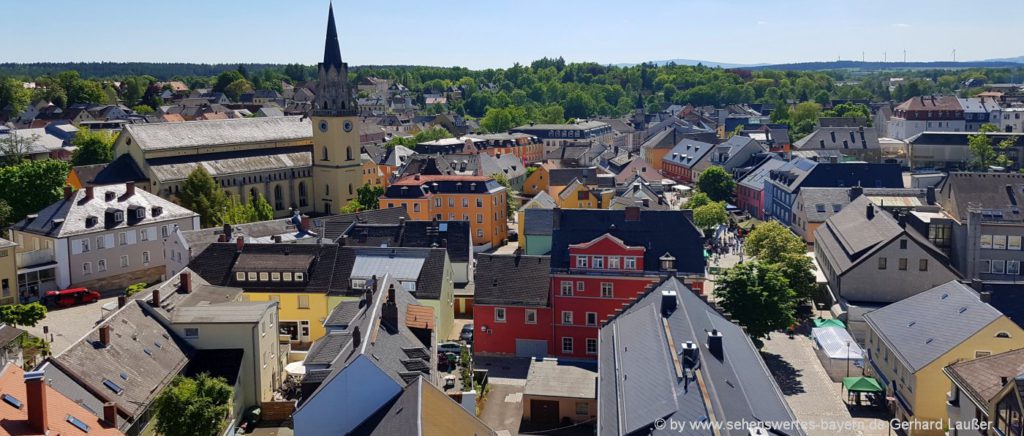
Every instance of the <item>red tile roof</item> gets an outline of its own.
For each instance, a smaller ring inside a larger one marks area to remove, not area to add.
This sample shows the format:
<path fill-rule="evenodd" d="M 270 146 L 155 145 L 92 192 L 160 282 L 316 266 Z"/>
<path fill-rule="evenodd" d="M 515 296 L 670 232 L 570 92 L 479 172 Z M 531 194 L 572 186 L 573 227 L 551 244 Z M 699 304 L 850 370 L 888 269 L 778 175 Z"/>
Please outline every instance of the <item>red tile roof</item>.
<path fill-rule="evenodd" d="M 103 423 L 101 419 L 74 401 L 66 397 L 52 387 L 46 386 L 46 392 L 47 416 L 49 424 L 49 435 L 57 434 L 62 436 L 75 435 L 103 436 L 124 435 L 119 430 Z M 20 409 L 13 406 L 6 402 L 0 402 L 0 433 L 11 435 L 25 436 L 42 434 L 32 429 L 28 421 L 28 409 L 27 394 L 23 370 L 15 365 L 9 363 L 0 370 L 0 393 L 12 396 L 23 404 Z M 68 415 L 73 417 L 88 425 L 89 429 L 88 433 L 82 431 L 68 422 Z"/>
<path fill-rule="evenodd" d="M 410 304 L 407 306 L 406 313 L 406 318 L 405 322 L 407 327 L 414 328 L 420 328 L 434 330 L 434 315 L 433 308 L 428 306 Z"/>

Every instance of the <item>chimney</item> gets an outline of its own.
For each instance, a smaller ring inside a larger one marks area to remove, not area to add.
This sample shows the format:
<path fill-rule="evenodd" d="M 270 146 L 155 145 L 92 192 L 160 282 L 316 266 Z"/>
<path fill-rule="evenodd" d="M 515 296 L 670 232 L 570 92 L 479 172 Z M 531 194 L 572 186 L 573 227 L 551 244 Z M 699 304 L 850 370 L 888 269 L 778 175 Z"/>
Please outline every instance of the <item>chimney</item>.
<path fill-rule="evenodd" d="M 125 198 L 129 198 L 133 196 L 135 192 L 135 185 L 133 181 L 129 181 L 125 183 L 126 190 L 125 194 Z"/>
<path fill-rule="evenodd" d="M 64 200 L 66 201 L 71 199 L 73 195 L 73 190 L 71 186 L 64 186 L 63 190 L 64 194 Z"/>
<path fill-rule="evenodd" d="M 126 305 L 127 301 L 127 297 L 124 295 L 120 295 L 117 300 L 118 308 L 122 308 Z"/>
<path fill-rule="evenodd" d="M 154 306 L 160 306 L 161 298 L 159 289 L 157 289 L 153 291 L 151 300 L 151 304 Z"/>
<path fill-rule="evenodd" d="M 88 186 L 86 187 L 85 188 L 85 195 L 83 199 L 84 203 L 89 201 L 93 198 L 94 194 L 94 189 L 92 186 Z"/>
<path fill-rule="evenodd" d="M 237 253 L 242 251 L 245 244 L 244 239 L 242 236 L 240 236 L 236 238 L 236 249 Z"/>
<path fill-rule="evenodd" d="M 676 291 L 668 289 L 662 291 L 662 313 L 664 317 L 668 317 L 676 310 L 677 306 L 677 295 Z"/>
<path fill-rule="evenodd" d="M 393 283 L 388 289 L 387 299 L 382 306 L 381 311 L 381 322 L 392 328 L 398 329 L 398 308 L 395 299 L 395 289 Z"/>
<path fill-rule="evenodd" d="M 984 291 L 984 287 L 983 282 L 981 279 L 972 279 L 970 283 L 971 288 L 975 291 L 979 293 L 979 294 Z"/>
<path fill-rule="evenodd" d="M 218 235 L 217 242 L 226 242 L 227 240 L 227 239 L 226 235 L 222 234 L 220 235 Z"/>
<path fill-rule="evenodd" d="M 981 291 L 983 292 L 979 292 L 979 299 L 982 303 L 986 303 L 987 304 L 991 303 L 991 292 L 989 291 Z"/>
<path fill-rule="evenodd" d="M 33 431 L 39 434 L 44 434 L 48 433 L 48 410 L 46 397 L 46 393 L 47 386 L 45 382 L 45 374 L 41 371 L 29 372 L 24 374 L 29 424 Z"/>
<path fill-rule="evenodd" d="M 683 370 L 685 371 L 697 367 L 699 362 L 699 349 L 697 345 L 691 341 L 685 341 L 681 346 L 682 362 Z"/>
<path fill-rule="evenodd" d="M 1009 378 L 1005 376 L 1001 376 L 1000 379 L 1000 386 L 1006 386 L 1009 380 Z"/>
<path fill-rule="evenodd" d="M 713 356 L 719 360 L 724 360 L 723 349 L 723 343 L 722 345 L 723 338 L 722 334 L 716 329 L 711 330 L 713 331 L 708 332 L 707 343 L 707 347 L 709 351 Z"/>
<path fill-rule="evenodd" d="M 282 243 L 283 239 L 281 235 L 276 235 L 272 236 L 273 243 Z"/>
<path fill-rule="evenodd" d="M 933 186 L 929 186 L 926 190 L 926 203 L 929 205 L 934 205 L 936 202 L 936 196 L 935 187 Z"/>
<path fill-rule="evenodd" d="M 192 291 L 192 285 L 191 274 L 187 272 L 182 272 L 179 276 L 179 290 L 186 294 L 190 294 Z"/>
<path fill-rule="evenodd" d="M 640 221 L 640 208 L 635 206 L 629 206 L 625 208 L 625 221 Z"/>
<path fill-rule="evenodd" d="M 99 328 L 99 340 L 103 347 L 107 347 L 110 346 L 111 340 L 111 328 L 109 324 L 105 324 Z"/>
<path fill-rule="evenodd" d="M 873 204 L 868 203 L 866 207 L 866 216 L 868 220 L 872 220 L 874 217 L 874 208 Z"/>
<path fill-rule="evenodd" d="M 112 402 L 106 402 L 103 406 L 103 419 L 109 427 L 117 427 L 117 410 L 116 403 Z"/>
<path fill-rule="evenodd" d="M 353 346 L 353 348 L 358 348 L 362 341 L 362 335 L 358 325 L 354 327 L 353 326 L 353 330 L 351 334 Z"/>
<path fill-rule="evenodd" d="M 233 230 L 232 226 L 229 224 L 224 224 L 223 228 L 223 232 L 224 238 L 223 242 L 226 242 L 230 240 L 232 236 Z"/>
<path fill-rule="evenodd" d="M 856 185 L 858 186 L 851 187 L 849 191 L 849 197 L 851 201 L 852 201 L 859 197 L 863 194 L 863 189 L 860 185 Z"/>

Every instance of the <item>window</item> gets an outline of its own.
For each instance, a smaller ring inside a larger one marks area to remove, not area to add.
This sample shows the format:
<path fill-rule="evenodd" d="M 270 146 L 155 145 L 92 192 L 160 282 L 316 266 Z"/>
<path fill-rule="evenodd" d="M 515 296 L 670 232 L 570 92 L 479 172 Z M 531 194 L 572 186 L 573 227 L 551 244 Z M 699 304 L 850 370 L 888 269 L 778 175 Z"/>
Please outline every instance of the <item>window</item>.
<path fill-rule="evenodd" d="M 329 159 L 329 154 L 328 149 L 326 146 L 322 147 L 321 160 L 324 161 L 328 161 Z"/>
<path fill-rule="evenodd" d="M 898 270 L 902 271 L 906 271 L 908 262 L 907 258 L 899 258 Z"/>
<path fill-rule="evenodd" d="M 91 263 L 89 262 L 85 262 L 82 267 L 84 275 L 88 275 L 92 273 Z"/>
<path fill-rule="evenodd" d="M 608 269 L 616 269 L 616 270 L 620 268 L 620 258 L 615 256 L 611 256 L 613 257 L 608 257 Z"/>
<path fill-rule="evenodd" d="M 482 238 L 484 237 L 484 233 L 483 229 L 478 229 L 477 232 L 477 236 L 478 238 Z"/>
<path fill-rule="evenodd" d="M 281 277 L 281 274 L 278 272 L 273 272 L 269 275 L 271 276 L 271 281 L 277 282 L 280 281 Z"/>
<path fill-rule="evenodd" d="M 903 239 L 902 238 L 899 242 L 900 249 L 907 249 L 907 240 Z"/>
<path fill-rule="evenodd" d="M 991 352 L 987 351 L 976 351 L 975 354 L 975 358 L 985 357 L 991 355 Z"/>
<path fill-rule="evenodd" d="M 604 257 L 602 256 L 593 256 L 592 267 L 595 269 L 603 269 L 604 267 Z"/>
<path fill-rule="evenodd" d="M 597 354 L 597 338 L 586 338 L 586 354 Z M 577 403 L 577 414 L 580 414 L 580 404 L 587 404 L 585 403 Z M 582 414 L 586 414 L 586 412 L 582 413 Z"/>
<path fill-rule="evenodd" d="M 992 248 L 992 235 L 982 235 L 981 237 L 980 244 L 981 248 L 985 249 L 989 249 Z"/>
<path fill-rule="evenodd" d="M 818 213 L 825 213 L 825 205 L 823 204 L 816 204 L 815 206 L 817 214 Z"/>
<path fill-rule="evenodd" d="M 1020 262 L 1015 260 L 1010 260 L 1006 262 L 1006 274 L 1011 275 L 1020 275 Z"/>
<path fill-rule="evenodd" d="M 572 325 L 573 323 L 573 313 L 570 311 L 563 311 L 562 314 L 562 324 L 565 325 Z"/>
<path fill-rule="evenodd" d="M 469 206 L 468 198 L 463 198 L 462 201 L 462 207 L 464 207 L 464 208 Z"/>
<path fill-rule="evenodd" d="M 878 260 L 878 269 L 881 270 L 885 270 L 887 267 L 887 258 L 883 257 L 879 257 Z"/>
<path fill-rule="evenodd" d="M 97 245 L 97 249 L 102 249 L 106 248 L 105 245 L 105 238 L 102 236 L 100 236 L 96 238 Z"/>
<path fill-rule="evenodd" d="M 165 225 L 161 227 L 161 236 L 165 238 L 169 236 L 169 226 Z"/>
<path fill-rule="evenodd" d="M 259 272 L 259 281 L 264 281 L 264 282 L 269 280 L 269 273 L 267 272 Z"/>
<path fill-rule="evenodd" d="M 299 282 L 304 281 L 304 273 L 299 272 L 295 272 L 297 273 L 294 273 L 294 281 L 298 281 Z"/>
<path fill-rule="evenodd" d="M 560 295 L 565 296 L 572 296 L 573 282 L 571 281 L 562 281 L 560 287 L 560 291 L 561 289 Z"/>
<path fill-rule="evenodd" d="M 1006 235 L 994 235 L 993 238 L 993 249 L 997 249 L 1004 250 L 1006 249 Z"/>
<path fill-rule="evenodd" d="M 90 428 L 90 426 L 76 417 L 69 415 L 66 416 L 66 421 L 77 428 L 83 432 L 88 433 Z"/>
<path fill-rule="evenodd" d="M 585 282 L 581 280 L 581 281 L 576 282 L 577 293 L 578 292 L 583 292 L 585 289 Z"/>
<path fill-rule="evenodd" d="M 477 217 L 476 222 L 479 223 L 483 223 L 483 214 L 477 214 Z"/>
<path fill-rule="evenodd" d="M 293 276 L 291 272 L 284 272 L 283 274 L 282 272 L 282 277 L 283 281 L 289 281 L 289 282 L 293 280 Z"/>
<path fill-rule="evenodd" d="M 602 282 L 600 287 L 601 297 L 608 298 L 613 298 L 613 283 L 609 282 Z"/>
<path fill-rule="evenodd" d="M 120 258 L 120 264 L 122 268 L 130 266 L 129 257 L 126 255 L 122 255 Z"/>
<path fill-rule="evenodd" d="M 589 402 L 576 402 L 576 414 L 583 416 L 589 415 Z M 589 344 L 591 339 L 588 339 L 588 351 L 589 349 Z M 596 339 L 595 341 L 595 351 L 596 349 Z"/>
<path fill-rule="evenodd" d="M 991 261 L 989 260 L 980 260 L 979 263 L 979 273 L 990 273 L 991 269 Z"/>
<path fill-rule="evenodd" d="M 119 233 L 118 234 L 118 244 L 121 245 L 127 245 L 127 233 L 125 232 L 121 232 Z"/>
<path fill-rule="evenodd" d="M 149 239 L 149 234 L 148 229 L 141 229 L 140 232 L 140 240 L 143 241 L 148 241 Z"/>
<path fill-rule="evenodd" d="M 579 268 L 587 268 L 588 264 L 588 257 L 586 256 L 579 256 L 579 254 L 576 258 L 576 267 Z"/>
<path fill-rule="evenodd" d="M 1021 250 L 1021 236 L 1009 236 L 1008 239 L 1007 248 L 1010 250 Z"/>
<path fill-rule="evenodd" d="M 562 340 L 562 352 L 565 353 L 572 353 L 573 351 L 573 338 L 571 337 L 563 337 Z"/>
<path fill-rule="evenodd" d="M 142 254 L 142 261 L 143 265 L 148 265 L 150 262 L 150 252 L 145 250 Z"/>
<path fill-rule="evenodd" d="M 450 207 L 454 207 L 455 205 L 455 199 L 451 197 L 449 198 L 448 199 L 448 206 Z"/>
<path fill-rule="evenodd" d="M 926 259 L 920 259 L 919 264 L 919 271 L 928 271 L 928 260 Z"/>
<path fill-rule="evenodd" d="M 991 260 L 991 274 L 1005 274 L 1005 260 Z"/>
<path fill-rule="evenodd" d="M 184 334 L 185 338 L 192 339 L 200 338 L 199 337 L 200 335 L 199 328 L 196 328 L 192 327 L 190 328 L 185 328 L 184 330 Z"/>
<path fill-rule="evenodd" d="M 593 326 L 597 325 L 597 313 L 595 312 L 587 312 L 586 315 L 586 324 L 589 326 Z"/>
<path fill-rule="evenodd" d="M 97 271 L 99 272 L 103 272 L 107 270 L 105 259 L 101 259 L 97 261 Z"/>
<path fill-rule="evenodd" d="M 536 324 L 537 322 L 537 316 L 536 309 L 526 309 L 525 312 L 525 323 L 528 324 Z"/>
<path fill-rule="evenodd" d="M 495 318 L 495 322 L 500 323 L 502 323 L 506 322 L 506 312 L 505 308 L 497 307 L 499 308 L 495 308 L 494 316 Z"/>
<path fill-rule="evenodd" d="M 82 239 L 81 242 L 81 250 L 82 252 L 86 252 L 90 251 L 89 243 L 89 239 Z"/>
<path fill-rule="evenodd" d="M 636 269 L 636 258 L 632 257 L 628 257 L 624 258 L 624 269 L 628 270 L 632 270 Z"/>
<path fill-rule="evenodd" d="M 309 296 L 307 295 L 298 295 L 297 298 L 297 304 L 299 309 L 309 309 Z M 264 274 L 266 273 L 262 273 L 260 274 Z"/>
<path fill-rule="evenodd" d="M 246 276 L 244 272 L 236 272 L 235 277 L 236 281 L 244 281 L 246 280 Z"/>
<path fill-rule="evenodd" d="M 482 207 L 483 204 L 482 199 L 478 198 L 476 200 L 476 207 Z"/>

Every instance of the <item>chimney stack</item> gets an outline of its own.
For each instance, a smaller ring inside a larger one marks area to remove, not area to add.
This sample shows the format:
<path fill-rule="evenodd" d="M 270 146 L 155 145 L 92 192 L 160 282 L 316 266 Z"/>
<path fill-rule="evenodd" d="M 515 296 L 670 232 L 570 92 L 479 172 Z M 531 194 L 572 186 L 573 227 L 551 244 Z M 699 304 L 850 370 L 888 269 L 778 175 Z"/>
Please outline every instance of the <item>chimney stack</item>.
<path fill-rule="evenodd" d="M 29 425 L 37 434 L 44 434 L 48 433 L 48 415 L 46 394 L 47 386 L 45 382 L 45 374 L 41 371 L 24 373 Z"/>
<path fill-rule="evenodd" d="M 236 238 L 236 251 L 240 253 L 243 249 L 245 243 L 244 241 L 244 237 L 240 236 Z"/>
<path fill-rule="evenodd" d="M 301 230 L 304 231 L 308 232 L 309 231 L 311 222 L 310 217 L 306 216 L 302 216 L 300 220 L 301 226 Z"/>
<path fill-rule="evenodd" d="M 83 199 L 84 203 L 89 201 L 93 198 L 94 194 L 94 189 L 92 186 L 88 186 L 86 187 L 85 188 L 85 195 Z"/>
<path fill-rule="evenodd" d="M 117 300 L 118 308 L 122 308 L 126 305 L 127 301 L 127 297 L 124 295 L 120 295 Z"/>
<path fill-rule="evenodd" d="M 664 317 L 668 317 L 676 310 L 677 306 L 677 295 L 676 291 L 672 290 L 663 290 L 662 293 L 662 313 Z"/>
<path fill-rule="evenodd" d="M 191 274 L 187 272 L 182 272 L 179 276 L 180 291 L 186 294 L 190 294 L 192 291 L 192 282 L 191 278 L 192 278 Z"/>
<path fill-rule="evenodd" d="M 869 203 L 866 207 L 866 216 L 868 220 L 872 220 L 874 217 L 874 208 L 873 204 Z"/>
<path fill-rule="evenodd" d="M 929 205 L 934 205 L 936 202 L 936 195 L 935 188 L 934 186 L 930 186 L 926 188 L 926 203 Z"/>
<path fill-rule="evenodd" d="M 125 198 L 129 198 L 133 196 L 135 192 L 135 185 L 133 181 L 129 181 L 125 183 L 126 190 L 125 194 Z"/>
<path fill-rule="evenodd" d="M 109 324 L 105 324 L 99 328 L 99 340 L 103 347 L 107 347 L 110 346 L 111 340 L 111 328 Z"/>
<path fill-rule="evenodd" d="M 852 201 L 859 197 L 863 194 L 863 187 L 859 185 L 855 186 L 854 186 L 849 189 L 849 197 L 851 201 Z"/>
<path fill-rule="evenodd" d="M 979 300 L 982 302 L 987 304 L 991 302 L 991 292 L 989 291 L 981 291 L 983 292 L 979 292 Z"/>
<path fill-rule="evenodd" d="M 682 362 L 683 370 L 685 371 L 697 367 L 699 362 L 699 349 L 697 345 L 691 341 L 685 341 L 681 346 Z"/>
<path fill-rule="evenodd" d="M 103 406 L 103 419 L 109 427 L 117 427 L 117 410 L 116 403 L 112 402 L 106 402 Z"/>
<path fill-rule="evenodd" d="M 724 360 L 723 347 L 723 343 L 722 345 L 723 338 L 722 334 L 716 329 L 711 330 L 713 331 L 708 332 L 707 347 L 710 353 L 719 360 Z"/>
<path fill-rule="evenodd" d="M 386 300 L 383 304 L 381 310 L 381 322 L 392 328 L 398 329 L 398 309 L 395 297 L 395 289 L 393 284 L 389 286 Z"/>
<path fill-rule="evenodd" d="M 223 242 L 227 242 L 227 241 L 231 240 L 231 238 L 233 230 L 232 226 L 229 224 L 224 224 L 222 229 L 224 238 Z"/>
<path fill-rule="evenodd" d="M 73 195 L 73 190 L 71 186 L 64 186 L 63 189 L 64 200 L 66 201 L 71 200 L 71 199 Z"/>
<path fill-rule="evenodd" d="M 970 283 L 971 288 L 975 291 L 979 293 L 979 294 L 984 291 L 984 287 L 983 282 L 981 279 L 972 279 Z"/>
<path fill-rule="evenodd" d="M 151 304 L 154 306 L 160 306 L 161 298 L 159 289 L 157 289 L 153 291 L 152 295 Z"/>

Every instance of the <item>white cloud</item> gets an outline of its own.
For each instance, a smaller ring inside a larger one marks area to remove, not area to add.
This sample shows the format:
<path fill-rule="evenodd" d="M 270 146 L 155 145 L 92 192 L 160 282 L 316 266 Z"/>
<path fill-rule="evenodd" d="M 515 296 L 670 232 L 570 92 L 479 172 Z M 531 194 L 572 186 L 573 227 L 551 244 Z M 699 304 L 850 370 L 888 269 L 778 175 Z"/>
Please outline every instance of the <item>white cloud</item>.
<path fill-rule="evenodd" d="M 898 28 L 908 28 L 913 27 L 909 24 L 905 23 L 896 23 L 891 26 Z"/>
<path fill-rule="evenodd" d="M 758 25 L 765 25 L 770 24 L 766 21 L 760 20 L 755 23 Z"/>

